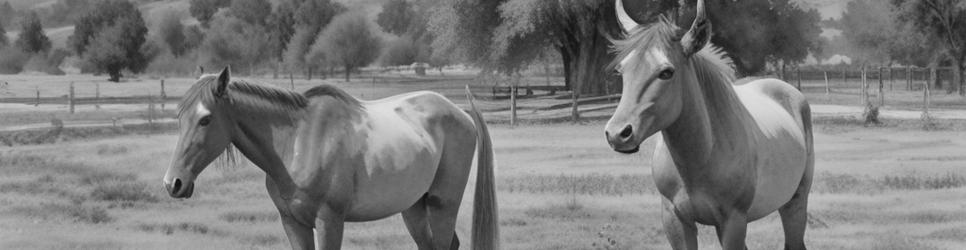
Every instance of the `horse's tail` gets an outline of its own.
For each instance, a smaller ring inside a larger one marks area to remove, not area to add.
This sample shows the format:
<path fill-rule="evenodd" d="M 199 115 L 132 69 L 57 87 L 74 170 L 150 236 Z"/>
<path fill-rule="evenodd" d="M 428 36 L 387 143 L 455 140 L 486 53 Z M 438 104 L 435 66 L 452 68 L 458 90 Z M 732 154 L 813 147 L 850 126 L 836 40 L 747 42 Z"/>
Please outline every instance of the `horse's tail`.
<path fill-rule="evenodd" d="M 471 107 L 468 111 L 474 122 L 478 132 L 477 147 L 477 175 L 474 199 L 471 239 L 472 241 L 471 245 L 473 250 L 482 250 L 499 249 L 499 233 L 498 208 L 496 199 L 493 152 L 490 135 L 481 114 L 473 102 L 474 97 L 470 90 L 468 85 L 466 89 L 467 98 Z"/>

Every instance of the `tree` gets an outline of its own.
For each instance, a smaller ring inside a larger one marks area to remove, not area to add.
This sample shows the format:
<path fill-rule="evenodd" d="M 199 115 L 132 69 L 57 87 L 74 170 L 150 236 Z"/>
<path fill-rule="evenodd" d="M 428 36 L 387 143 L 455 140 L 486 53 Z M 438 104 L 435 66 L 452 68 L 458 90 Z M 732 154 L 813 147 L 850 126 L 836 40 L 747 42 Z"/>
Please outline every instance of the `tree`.
<path fill-rule="evenodd" d="M 229 6 L 231 4 L 231 0 L 191 0 L 190 4 L 189 9 L 190 14 L 194 17 L 200 22 L 203 27 L 208 27 L 209 23 L 212 19 L 215 13 L 221 8 Z"/>
<path fill-rule="evenodd" d="M 755 75 L 764 70 L 767 63 L 780 61 L 800 62 L 808 52 L 815 54 L 820 52 L 822 41 L 819 36 L 820 30 L 818 26 L 820 19 L 815 11 L 806 11 L 794 1 L 784 0 L 747 0 L 743 1 L 705 1 L 714 30 L 713 43 L 726 51 L 734 62 L 739 75 Z M 680 9 L 679 25 L 687 27 L 693 17 L 696 0 L 686 0 L 685 7 Z"/>
<path fill-rule="evenodd" d="M 410 3 L 405 0 L 390 0 L 382 5 L 382 12 L 379 13 L 375 22 L 386 32 L 400 36 L 406 33 L 409 29 L 416 14 Z"/>
<path fill-rule="evenodd" d="M 100 29 L 87 47 L 85 58 L 87 62 L 94 66 L 97 71 L 108 73 L 110 77 L 110 81 L 118 82 L 122 76 L 121 71 L 127 69 L 135 73 L 141 72 L 146 67 L 150 57 L 143 52 L 147 51 L 141 46 L 145 45 L 147 30 L 139 11 L 133 14 L 123 16 L 117 19 L 111 26 Z"/>
<path fill-rule="evenodd" d="M 850 46 L 847 55 L 855 61 L 859 61 L 863 64 L 870 62 L 874 62 L 885 64 L 890 60 L 891 54 L 889 50 L 889 44 L 893 31 L 896 26 L 894 21 L 896 17 L 889 4 L 880 1 L 868 0 L 855 0 L 848 3 L 838 25 L 841 29 L 843 38 L 847 41 Z"/>
<path fill-rule="evenodd" d="M 271 13 L 272 5 L 266 0 L 232 0 L 228 8 L 229 14 L 234 17 L 253 25 L 264 25 L 267 18 Z"/>
<path fill-rule="evenodd" d="M 35 12 L 30 12 L 22 22 L 22 26 L 21 31 L 15 43 L 22 50 L 29 53 L 39 53 L 48 51 L 51 47 L 51 43 L 47 36 L 44 33 L 41 22 L 37 13 Z"/>
<path fill-rule="evenodd" d="M 176 57 L 183 55 L 186 51 L 188 49 L 186 45 L 185 27 L 181 22 L 181 18 L 175 11 L 169 11 L 164 13 L 159 25 L 157 32 L 162 41 L 166 44 L 172 54 Z"/>
<path fill-rule="evenodd" d="M 539 57 L 544 48 L 551 47 L 559 53 L 564 68 L 566 86 L 580 93 L 601 94 L 618 91 L 620 86 L 616 77 L 606 72 L 606 65 L 614 58 L 609 52 L 609 37 L 619 37 L 621 32 L 616 20 L 614 0 L 568 0 L 546 1 L 513 0 L 493 1 L 456 0 L 441 3 L 430 16 L 429 29 L 435 36 L 432 44 L 434 57 L 441 54 L 482 67 L 488 71 L 497 71 L 512 74 Z M 632 13 L 661 13 L 665 10 L 655 9 L 650 11 L 635 11 Z"/>
<path fill-rule="evenodd" d="M 185 41 L 183 43 L 186 52 L 194 49 L 201 45 L 205 38 L 205 34 L 199 26 L 200 25 L 193 25 L 184 27 L 183 31 Z"/>
<path fill-rule="evenodd" d="M 346 81 L 350 81 L 350 72 L 358 68 L 365 66 L 373 62 L 378 56 L 382 45 L 376 30 L 372 26 L 363 14 L 357 13 L 346 13 L 335 17 L 329 25 L 321 32 L 312 48 L 313 51 L 318 50 L 324 52 L 328 60 L 344 68 Z"/>
<path fill-rule="evenodd" d="M 820 55 L 826 41 L 819 35 L 823 32 L 819 25 L 821 18 L 817 10 L 812 9 L 807 11 L 792 3 L 788 0 L 773 0 L 772 4 L 776 19 L 774 25 L 770 26 L 772 32 L 770 32 L 771 42 L 769 47 L 770 51 L 766 51 L 766 55 L 765 60 L 770 62 L 780 70 L 780 74 L 784 74 L 785 67 L 789 64 L 801 64 L 811 52 L 815 56 Z"/>
<path fill-rule="evenodd" d="M 959 0 L 919 0 L 915 1 L 903 0 L 892 0 L 893 5 L 898 9 L 899 20 L 913 25 L 922 35 L 940 42 L 942 49 L 942 53 L 949 58 L 953 66 L 953 83 L 948 87 L 950 92 L 958 90 L 960 95 L 966 95 L 966 90 L 963 86 L 963 71 L 966 66 L 966 2 Z"/>
<path fill-rule="evenodd" d="M 410 37 L 400 37 L 392 41 L 381 58 L 382 65 L 387 66 L 395 66 L 410 65 L 417 61 L 416 60 L 419 52 L 418 48 Z"/>
<path fill-rule="evenodd" d="M 6 31 L 5 29 L 2 21 L 0 21 L 0 48 L 2 48 L 6 46 L 9 43 L 6 35 Z"/>
<path fill-rule="evenodd" d="M 0 6 L 0 26 L 4 27 L 5 28 L 6 27 L 1 24 L 8 24 L 12 25 L 13 22 L 16 15 L 16 11 L 8 1 L 4 1 Z"/>
<path fill-rule="evenodd" d="M 276 66 L 274 69 L 274 74 L 276 78 L 283 62 L 285 49 L 295 31 L 295 8 L 297 7 L 293 1 L 284 1 L 275 7 L 272 12 L 267 18 L 266 22 L 266 26 L 270 32 L 269 36 L 271 45 L 271 57 L 276 61 Z"/>
<path fill-rule="evenodd" d="M 126 19 L 136 23 L 140 23 L 143 28 L 144 22 L 141 13 L 130 1 L 122 0 L 104 0 L 96 4 L 96 6 L 75 22 L 75 28 L 73 33 L 68 39 L 68 47 L 72 49 L 77 56 L 83 56 L 87 46 L 92 39 L 101 31 L 106 28 L 112 26 L 122 19 Z M 141 42 L 135 42 L 137 36 L 145 34 L 147 29 L 144 28 L 145 33 L 132 34 L 131 38 L 134 39 L 130 44 L 140 46 L 144 39 L 140 38 Z M 138 48 L 130 48 L 129 52 Z"/>
<path fill-rule="evenodd" d="M 264 61 L 270 54 L 269 48 L 270 44 L 268 32 L 263 26 L 253 25 L 231 16 L 217 16 L 213 20 L 201 46 L 201 55 L 206 64 L 213 65 L 232 65 L 234 68 L 243 70 L 248 68 L 250 76 L 254 74 L 254 70 L 258 63 Z"/>
<path fill-rule="evenodd" d="M 320 31 L 331 22 L 332 18 L 336 15 L 345 12 L 346 8 L 342 5 L 336 2 L 331 2 L 327 0 L 307 0 L 298 5 L 294 13 L 295 27 L 295 31 L 286 46 L 284 57 L 285 63 L 291 72 L 297 69 L 305 69 L 306 78 L 310 80 L 312 76 L 313 69 L 319 65 L 308 64 L 306 58 Z"/>

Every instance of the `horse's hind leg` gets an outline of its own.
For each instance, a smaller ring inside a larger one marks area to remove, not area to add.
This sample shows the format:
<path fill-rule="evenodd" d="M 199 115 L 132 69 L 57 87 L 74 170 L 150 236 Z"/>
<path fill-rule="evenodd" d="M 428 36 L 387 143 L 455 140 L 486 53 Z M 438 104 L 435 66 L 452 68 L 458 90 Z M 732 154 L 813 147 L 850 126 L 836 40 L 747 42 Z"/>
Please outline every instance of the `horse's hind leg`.
<path fill-rule="evenodd" d="M 407 228 L 420 250 L 433 249 L 432 234 L 431 234 L 426 203 L 427 195 L 422 196 L 416 203 L 406 210 L 402 212 L 402 216 Z"/>
<path fill-rule="evenodd" d="M 428 210 L 430 229 L 432 230 L 434 250 L 459 249 L 459 241 L 455 231 L 455 225 L 472 164 L 475 146 L 475 138 L 472 137 L 463 142 L 455 141 L 448 141 L 442 155 L 434 181 L 425 199 L 426 206 Z"/>
<path fill-rule="evenodd" d="M 785 236 L 785 250 L 802 250 L 806 249 L 804 242 L 804 235 L 807 225 L 807 205 L 811 182 L 812 174 L 811 167 L 809 165 L 797 190 L 790 201 L 783 205 L 779 210 Z"/>

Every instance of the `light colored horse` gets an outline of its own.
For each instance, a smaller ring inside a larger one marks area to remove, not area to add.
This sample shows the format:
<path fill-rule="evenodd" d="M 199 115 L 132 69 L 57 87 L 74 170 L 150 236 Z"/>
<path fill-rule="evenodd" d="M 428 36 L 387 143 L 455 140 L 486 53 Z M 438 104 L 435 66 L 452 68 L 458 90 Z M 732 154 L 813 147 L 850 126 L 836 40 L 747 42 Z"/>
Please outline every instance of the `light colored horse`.
<path fill-rule="evenodd" d="M 616 0 L 618 18 L 628 37 L 614 44 L 618 54 L 616 66 L 623 76 L 623 90 L 620 102 L 605 131 L 608 142 L 615 151 L 626 153 L 636 152 L 643 140 L 660 131 L 653 159 L 653 179 L 663 198 L 663 222 L 667 237 L 674 249 L 697 249 L 696 223 L 715 226 L 722 249 L 745 249 L 746 224 L 778 210 L 785 233 L 785 249 L 806 249 L 803 240 L 807 219 L 806 208 L 812 177 L 814 158 L 809 105 L 803 95 L 787 83 L 774 79 L 749 80 L 742 85 L 735 86 L 732 64 L 719 49 L 708 45 L 711 34 L 711 25 L 706 16 L 703 0 L 698 1 L 696 18 L 687 33 L 665 19 L 648 26 L 639 25 L 627 15 L 620 0 Z"/>
<path fill-rule="evenodd" d="M 195 178 L 215 159 L 232 145 L 267 174 L 266 187 L 280 214 L 283 226 L 293 249 L 340 249 L 344 222 L 371 221 L 401 213 L 409 231 L 420 249 L 458 249 L 459 241 L 455 233 L 455 222 L 472 164 L 475 150 L 478 154 L 476 190 L 473 212 L 472 249 L 498 249 L 498 230 L 491 144 L 486 126 L 476 108 L 465 112 L 441 95 L 431 92 L 414 92 L 374 101 L 359 101 L 334 86 L 323 85 L 310 89 L 303 94 L 231 79 L 227 68 L 218 75 L 204 75 L 187 92 L 180 105 L 179 115 L 181 134 L 171 165 L 162 181 L 171 197 L 186 198 L 192 195 Z"/>

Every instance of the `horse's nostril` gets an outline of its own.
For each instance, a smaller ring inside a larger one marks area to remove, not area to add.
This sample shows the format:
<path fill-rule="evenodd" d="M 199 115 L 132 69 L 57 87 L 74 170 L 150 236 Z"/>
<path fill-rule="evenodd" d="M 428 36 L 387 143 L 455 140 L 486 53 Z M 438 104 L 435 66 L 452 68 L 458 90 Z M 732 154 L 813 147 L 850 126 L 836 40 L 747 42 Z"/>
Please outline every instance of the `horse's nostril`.
<path fill-rule="evenodd" d="M 622 138 L 628 138 L 633 134 L 633 130 L 631 125 L 627 125 L 620 133 L 619 136 Z"/>
<path fill-rule="evenodd" d="M 176 194 L 180 191 L 182 184 L 183 183 L 179 180 L 181 179 L 176 178 L 174 181 L 172 188 L 170 191 L 172 194 Z"/>

